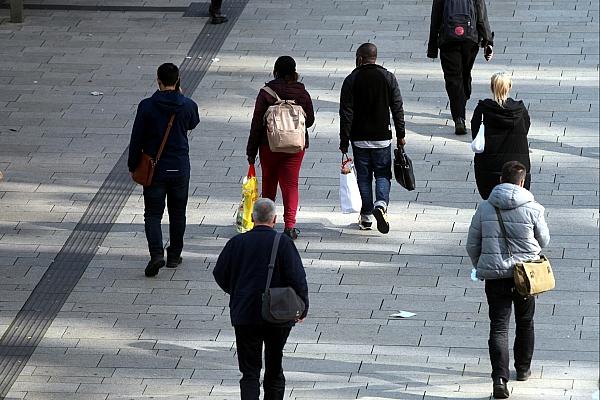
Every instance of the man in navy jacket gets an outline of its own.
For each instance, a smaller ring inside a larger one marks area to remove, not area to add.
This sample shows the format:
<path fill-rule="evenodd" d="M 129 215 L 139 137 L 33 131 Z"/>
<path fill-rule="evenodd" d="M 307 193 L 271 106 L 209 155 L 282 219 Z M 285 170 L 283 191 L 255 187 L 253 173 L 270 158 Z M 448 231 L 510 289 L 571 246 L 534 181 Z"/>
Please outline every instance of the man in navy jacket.
<path fill-rule="evenodd" d="M 264 343 L 265 351 L 264 398 L 268 400 L 283 400 L 285 388 L 285 379 L 282 368 L 283 349 L 294 322 L 283 325 L 275 325 L 267 323 L 261 318 L 261 296 L 265 289 L 272 246 L 276 233 L 273 228 L 276 222 L 275 203 L 269 199 L 260 198 L 255 204 L 252 213 L 255 226 L 250 232 L 236 235 L 228 242 L 222 251 L 213 272 L 216 282 L 230 297 L 229 305 L 231 321 L 235 331 L 239 369 L 243 376 L 240 381 L 241 400 L 258 400 L 260 393 L 259 379 L 262 366 L 262 348 Z M 283 234 L 279 243 L 271 287 L 292 287 L 307 307 L 298 321 L 305 319 L 308 309 L 308 289 L 302 261 L 292 239 Z"/>
<path fill-rule="evenodd" d="M 187 133 L 196 127 L 199 122 L 198 107 L 196 103 L 182 94 L 179 89 L 179 68 L 171 63 L 164 63 L 157 69 L 157 81 L 159 88 L 152 96 L 141 101 L 138 108 L 130 140 L 128 166 L 130 172 L 134 171 L 139 163 L 142 152 L 155 157 L 157 153 L 166 130 L 170 117 L 174 115 L 173 124 L 163 152 L 156 166 L 152 184 L 143 188 L 145 231 L 151 258 L 145 270 L 145 275 L 149 277 L 157 275 L 159 269 L 165 266 L 161 222 L 165 206 L 165 198 L 168 202 L 170 245 L 167 249 L 167 259 L 166 266 L 172 268 L 177 267 L 182 261 L 181 255 L 186 224 L 186 211 L 190 173 L 189 147 Z"/>

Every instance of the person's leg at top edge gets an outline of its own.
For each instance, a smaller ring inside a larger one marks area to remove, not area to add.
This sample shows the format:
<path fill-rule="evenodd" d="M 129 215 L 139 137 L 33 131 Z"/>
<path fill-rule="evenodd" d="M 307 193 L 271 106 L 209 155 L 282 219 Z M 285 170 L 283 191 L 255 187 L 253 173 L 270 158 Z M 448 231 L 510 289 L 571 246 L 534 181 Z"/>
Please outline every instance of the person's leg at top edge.
<path fill-rule="evenodd" d="M 210 22 L 213 24 L 221 24 L 229 21 L 225 14 L 222 14 L 221 9 L 223 0 L 211 0 L 209 8 Z"/>

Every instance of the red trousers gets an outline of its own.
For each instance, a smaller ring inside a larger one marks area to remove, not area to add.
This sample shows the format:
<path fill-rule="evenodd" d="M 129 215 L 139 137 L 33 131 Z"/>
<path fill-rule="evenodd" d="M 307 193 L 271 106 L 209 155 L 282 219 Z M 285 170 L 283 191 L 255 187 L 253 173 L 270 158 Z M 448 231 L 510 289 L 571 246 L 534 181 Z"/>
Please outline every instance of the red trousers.
<path fill-rule="evenodd" d="M 296 216 L 299 200 L 299 191 L 298 186 L 299 174 L 304 154 L 304 150 L 295 154 L 272 152 L 268 145 L 261 145 L 259 149 L 261 167 L 262 171 L 262 197 L 275 201 L 278 183 L 282 193 L 284 209 L 284 213 L 283 217 L 286 228 L 293 228 L 296 222 Z"/>

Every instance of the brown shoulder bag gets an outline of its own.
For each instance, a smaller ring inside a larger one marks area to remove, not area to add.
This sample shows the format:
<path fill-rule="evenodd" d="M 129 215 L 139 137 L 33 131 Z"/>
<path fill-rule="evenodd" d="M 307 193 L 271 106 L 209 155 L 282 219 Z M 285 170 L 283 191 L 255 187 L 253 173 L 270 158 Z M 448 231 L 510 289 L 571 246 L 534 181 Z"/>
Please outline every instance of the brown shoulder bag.
<path fill-rule="evenodd" d="M 158 152 L 155 159 L 142 151 L 140 161 L 137 166 L 132 175 L 132 179 L 137 183 L 144 186 L 150 186 L 153 178 L 155 167 L 160 158 L 163 151 L 173 123 L 175 115 L 173 114 L 170 118 Z"/>

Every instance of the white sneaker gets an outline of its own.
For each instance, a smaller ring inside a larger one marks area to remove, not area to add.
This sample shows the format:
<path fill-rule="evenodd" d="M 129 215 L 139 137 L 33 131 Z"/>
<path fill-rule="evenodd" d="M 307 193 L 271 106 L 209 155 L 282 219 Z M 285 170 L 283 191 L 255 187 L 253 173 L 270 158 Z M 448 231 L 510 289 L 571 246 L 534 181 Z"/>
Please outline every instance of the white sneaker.
<path fill-rule="evenodd" d="M 371 230 L 372 228 L 372 223 L 371 216 L 362 216 L 362 214 L 359 218 L 358 225 L 360 230 Z"/>

